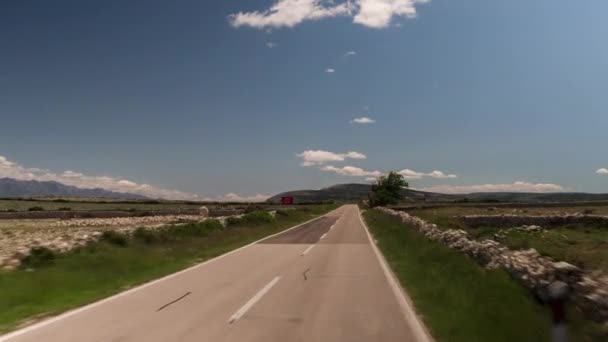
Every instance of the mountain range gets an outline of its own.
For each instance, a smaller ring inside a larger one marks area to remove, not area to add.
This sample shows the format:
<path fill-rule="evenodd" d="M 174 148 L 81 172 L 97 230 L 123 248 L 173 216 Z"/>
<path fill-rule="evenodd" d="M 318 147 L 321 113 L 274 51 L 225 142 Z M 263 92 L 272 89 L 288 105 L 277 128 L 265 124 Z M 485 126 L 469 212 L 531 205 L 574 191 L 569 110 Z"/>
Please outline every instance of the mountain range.
<path fill-rule="evenodd" d="M 147 197 L 135 194 L 116 192 L 99 188 L 91 189 L 84 189 L 52 181 L 20 180 L 9 178 L 0 178 L 0 198 L 46 197 L 78 197 L 101 198 L 136 199 L 145 199 Z"/>

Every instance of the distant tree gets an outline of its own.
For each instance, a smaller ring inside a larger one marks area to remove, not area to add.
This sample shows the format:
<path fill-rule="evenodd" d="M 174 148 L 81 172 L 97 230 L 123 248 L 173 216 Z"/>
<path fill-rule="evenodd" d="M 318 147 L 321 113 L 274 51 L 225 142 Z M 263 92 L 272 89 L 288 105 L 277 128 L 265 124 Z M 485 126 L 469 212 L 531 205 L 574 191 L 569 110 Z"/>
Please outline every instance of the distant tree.
<path fill-rule="evenodd" d="M 399 203 L 403 196 L 401 190 L 408 187 L 409 185 L 404 179 L 404 177 L 396 172 L 391 171 L 388 175 L 381 176 L 372 186 L 371 192 L 369 196 L 369 203 L 372 207 L 389 205 Z"/>

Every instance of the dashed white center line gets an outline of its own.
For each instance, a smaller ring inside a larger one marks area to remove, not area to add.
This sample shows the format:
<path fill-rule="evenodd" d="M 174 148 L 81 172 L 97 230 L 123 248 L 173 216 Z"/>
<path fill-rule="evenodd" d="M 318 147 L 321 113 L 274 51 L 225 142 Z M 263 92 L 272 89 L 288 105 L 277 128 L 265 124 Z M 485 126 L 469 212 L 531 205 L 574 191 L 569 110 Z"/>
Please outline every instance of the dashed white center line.
<path fill-rule="evenodd" d="M 280 276 L 277 276 L 254 296 L 233 315 L 229 319 L 228 323 L 231 324 L 239 320 L 246 312 L 252 308 L 255 303 L 259 301 L 281 278 Z"/>
<path fill-rule="evenodd" d="M 328 234 L 327 233 L 323 234 L 320 238 L 320 240 L 324 239 L 324 237 Z"/>
<path fill-rule="evenodd" d="M 314 244 L 310 246 L 306 249 L 306 250 L 302 252 L 301 256 L 303 256 L 307 254 L 312 248 L 314 248 L 315 245 Z"/>
<path fill-rule="evenodd" d="M 329 228 L 330 230 L 334 228 L 335 224 L 333 225 Z"/>

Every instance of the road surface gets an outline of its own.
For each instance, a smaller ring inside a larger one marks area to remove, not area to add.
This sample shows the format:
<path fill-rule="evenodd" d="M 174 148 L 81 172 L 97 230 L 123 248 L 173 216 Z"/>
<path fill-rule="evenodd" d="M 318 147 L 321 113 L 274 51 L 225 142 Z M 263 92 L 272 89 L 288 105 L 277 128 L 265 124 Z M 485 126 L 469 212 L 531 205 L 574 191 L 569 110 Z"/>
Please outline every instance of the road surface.
<path fill-rule="evenodd" d="M 362 223 L 356 206 L 348 204 L 316 220 L 177 274 L 0 338 L 0 341 L 202 341 L 257 341 L 272 342 L 295 341 L 361 341 L 404 342 L 425 341 L 419 324 L 386 274 Z"/>

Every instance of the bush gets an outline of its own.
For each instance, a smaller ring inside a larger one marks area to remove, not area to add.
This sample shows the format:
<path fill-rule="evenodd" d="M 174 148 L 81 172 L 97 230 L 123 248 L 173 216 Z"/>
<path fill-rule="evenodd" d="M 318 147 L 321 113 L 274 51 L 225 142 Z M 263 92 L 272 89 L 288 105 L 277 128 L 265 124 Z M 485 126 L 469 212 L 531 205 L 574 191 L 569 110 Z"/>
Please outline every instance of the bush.
<path fill-rule="evenodd" d="M 109 231 L 104 231 L 101 238 L 108 243 L 123 247 L 127 246 L 128 244 L 128 239 L 126 235 L 115 231 L 107 230 Z"/>
<path fill-rule="evenodd" d="M 30 254 L 24 257 L 21 261 L 21 267 L 26 268 L 37 267 L 41 267 L 47 265 L 52 264 L 56 257 L 56 253 L 48 248 L 44 247 L 35 247 L 30 250 Z"/>
<path fill-rule="evenodd" d="M 157 242 L 160 240 L 160 235 L 150 230 L 146 229 L 142 227 L 138 227 L 135 231 L 133 235 L 134 238 L 142 241 L 147 244 L 149 244 Z"/>
<path fill-rule="evenodd" d="M 222 225 L 218 220 L 210 219 L 199 223 L 191 223 L 175 226 L 169 226 L 157 231 L 152 231 L 142 228 L 138 228 L 134 233 L 134 237 L 146 243 L 163 242 L 177 240 L 175 239 L 186 237 L 198 237 L 207 236 L 209 233 L 223 229 Z"/>
<path fill-rule="evenodd" d="M 226 224 L 229 226 L 238 225 L 244 222 L 243 221 L 240 217 L 238 217 L 231 216 L 226 219 Z"/>
<path fill-rule="evenodd" d="M 35 211 L 42 211 L 46 210 L 42 207 L 38 206 L 36 206 L 28 208 L 28 211 L 32 212 Z"/>
<path fill-rule="evenodd" d="M 69 211 L 73 210 L 69 207 L 61 207 L 56 210 L 60 211 Z"/>
<path fill-rule="evenodd" d="M 262 206 L 258 205 L 248 205 L 246 208 L 244 213 L 246 214 L 258 211 L 262 211 L 265 209 Z"/>
<path fill-rule="evenodd" d="M 289 216 L 289 212 L 288 211 L 283 209 L 278 209 L 280 210 L 276 210 L 276 215 L 279 216 Z"/>
<path fill-rule="evenodd" d="M 226 220 L 228 225 L 255 225 L 267 223 L 271 223 L 275 222 L 275 218 L 267 211 L 255 211 L 244 215 L 239 218 L 234 217 L 230 217 Z"/>

